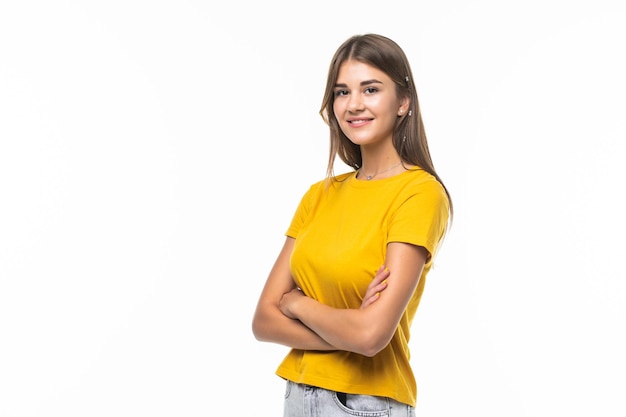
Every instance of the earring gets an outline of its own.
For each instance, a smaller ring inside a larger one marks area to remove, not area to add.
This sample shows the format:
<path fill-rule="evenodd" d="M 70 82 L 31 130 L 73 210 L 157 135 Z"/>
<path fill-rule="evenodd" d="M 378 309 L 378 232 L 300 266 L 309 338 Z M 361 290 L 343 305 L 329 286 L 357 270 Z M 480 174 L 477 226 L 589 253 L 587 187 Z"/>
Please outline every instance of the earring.
<path fill-rule="evenodd" d="M 400 109 L 399 112 L 400 115 L 404 114 L 403 113 L 403 109 Z"/>
<path fill-rule="evenodd" d="M 409 110 L 408 114 L 409 118 L 412 114 L 412 110 Z"/>

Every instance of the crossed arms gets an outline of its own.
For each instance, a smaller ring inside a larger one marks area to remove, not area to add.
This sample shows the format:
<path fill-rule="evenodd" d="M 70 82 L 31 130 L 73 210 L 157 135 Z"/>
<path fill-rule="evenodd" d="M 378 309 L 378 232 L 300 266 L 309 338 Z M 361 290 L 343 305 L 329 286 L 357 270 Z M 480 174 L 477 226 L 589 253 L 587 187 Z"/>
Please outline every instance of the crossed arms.
<path fill-rule="evenodd" d="M 303 350 L 345 350 L 368 356 L 373 356 L 386 347 L 390 341 L 417 285 L 429 253 L 422 247 L 400 242 L 392 242 L 388 244 L 385 265 L 379 268 L 368 287 L 359 309 L 343 309 L 330 307 L 304 295 L 295 285 L 289 271 L 289 261 L 295 240 L 287 237 L 263 288 L 253 317 L 252 328 L 254 336 L 261 341 L 276 343 Z"/>

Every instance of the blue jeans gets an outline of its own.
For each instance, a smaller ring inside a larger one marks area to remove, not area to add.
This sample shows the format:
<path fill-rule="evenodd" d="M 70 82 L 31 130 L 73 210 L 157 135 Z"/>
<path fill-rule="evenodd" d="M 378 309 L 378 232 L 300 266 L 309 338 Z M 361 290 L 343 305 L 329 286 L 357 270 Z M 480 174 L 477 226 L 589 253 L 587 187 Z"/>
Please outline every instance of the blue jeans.
<path fill-rule="evenodd" d="M 287 381 L 284 408 L 284 417 L 411 417 L 415 417 L 415 409 L 410 406 L 385 397 L 339 393 L 316 387 Z"/>

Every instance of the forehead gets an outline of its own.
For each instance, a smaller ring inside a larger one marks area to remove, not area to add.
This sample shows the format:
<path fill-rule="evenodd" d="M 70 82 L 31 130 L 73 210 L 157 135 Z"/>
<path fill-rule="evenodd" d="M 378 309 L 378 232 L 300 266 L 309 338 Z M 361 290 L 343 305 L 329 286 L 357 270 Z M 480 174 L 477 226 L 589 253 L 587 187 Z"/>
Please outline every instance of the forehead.
<path fill-rule="evenodd" d="M 337 84 L 347 84 L 353 82 L 359 83 L 363 81 L 376 80 L 382 82 L 383 84 L 392 83 L 391 78 L 386 73 L 375 67 L 359 61 L 349 60 L 341 64 L 339 68 L 337 80 Z"/>

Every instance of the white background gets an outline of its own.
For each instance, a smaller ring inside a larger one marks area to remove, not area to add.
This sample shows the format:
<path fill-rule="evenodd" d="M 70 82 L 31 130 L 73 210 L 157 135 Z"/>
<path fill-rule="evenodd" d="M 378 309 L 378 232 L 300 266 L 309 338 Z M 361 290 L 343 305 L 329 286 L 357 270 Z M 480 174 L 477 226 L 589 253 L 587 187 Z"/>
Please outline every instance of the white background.
<path fill-rule="evenodd" d="M 282 415 L 283 382 L 273 373 L 287 348 L 255 341 L 249 328 L 254 307 L 296 205 L 308 185 L 324 176 L 328 145 L 327 130 L 318 114 L 330 58 L 341 42 L 355 33 L 378 32 L 398 41 L 411 60 L 435 165 L 455 198 L 457 217 L 432 273 L 413 327 L 412 352 L 419 389 L 417 416 L 624 416 L 626 284 L 623 262 L 625 222 L 623 144 L 626 137 L 626 15 L 618 1 L 328 1 L 303 2 L 275 1 L 3 1 L 0 5 L 0 417 Z"/>

